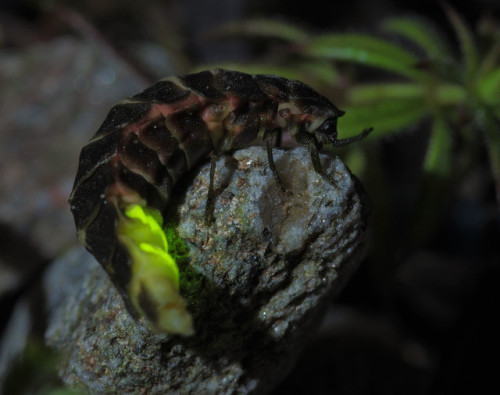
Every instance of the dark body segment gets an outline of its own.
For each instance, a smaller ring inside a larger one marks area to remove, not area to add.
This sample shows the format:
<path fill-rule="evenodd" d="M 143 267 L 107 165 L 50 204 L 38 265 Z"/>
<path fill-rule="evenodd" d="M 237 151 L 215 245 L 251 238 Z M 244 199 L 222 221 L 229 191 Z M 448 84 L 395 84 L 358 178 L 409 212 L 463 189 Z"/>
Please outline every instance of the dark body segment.
<path fill-rule="evenodd" d="M 105 196 L 110 186 L 114 181 L 111 167 L 106 163 L 100 165 L 92 172 L 91 176 L 87 177 L 83 182 L 79 182 L 70 199 L 71 209 L 74 215 L 76 226 L 78 230 L 85 230 L 89 223 L 94 220 L 100 209 L 105 199 Z"/>
<path fill-rule="evenodd" d="M 158 186 L 149 182 L 144 172 L 138 172 L 132 171 L 120 164 L 116 164 L 121 173 L 116 178 L 115 188 L 111 188 L 107 195 L 107 199 L 111 200 L 117 209 L 121 210 L 123 205 L 134 203 L 139 204 L 145 203 L 148 206 L 153 207 L 163 212 L 171 195 L 171 184 L 167 184 L 165 190 L 159 190 Z"/>
<path fill-rule="evenodd" d="M 183 89 L 171 81 L 165 80 L 156 83 L 152 86 L 146 89 L 140 93 L 132 97 L 132 99 L 140 101 L 152 102 L 167 103 L 171 103 L 180 100 L 189 95 L 189 91 Z"/>
<path fill-rule="evenodd" d="M 145 146 L 155 151 L 162 166 L 164 166 L 169 177 L 172 187 L 188 169 L 186 156 L 183 150 L 180 148 L 178 139 L 167 128 L 165 118 L 162 118 L 146 127 L 139 132 L 139 139 Z"/>
<path fill-rule="evenodd" d="M 280 102 L 284 102 L 289 100 L 289 93 L 288 80 L 282 77 L 263 75 L 256 75 L 255 79 L 261 90 L 272 99 Z"/>
<path fill-rule="evenodd" d="M 98 262 L 102 265 L 119 291 L 126 304 L 129 311 L 136 316 L 129 302 L 127 291 L 131 276 L 131 269 L 130 265 L 124 265 L 129 259 L 127 250 L 118 241 L 116 237 L 115 223 L 117 219 L 117 214 L 116 210 L 111 203 L 105 201 L 102 206 L 96 218 L 88 227 L 86 231 L 86 247 L 95 257 Z"/>
<path fill-rule="evenodd" d="M 88 226 L 86 232 L 86 242 L 89 250 L 96 258 L 100 262 L 109 262 L 117 243 L 114 226 L 117 214 L 115 208 L 109 202 L 104 200 L 95 218 Z"/>
<path fill-rule="evenodd" d="M 247 101 L 264 101 L 268 99 L 268 97 L 261 89 L 255 79 L 255 76 L 238 72 L 232 71 L 218 70 L 215 75 L 215 82 L 221 91 L 234 95 Z"/>
<path fill-rule="evenodd" d="M 100 166 L 111 159 L 116 154 L 119 141 L 121 137 L 119 133 L 112 133 L 93 139 L 81 150 L 79 165 L 76 177 L 77 182 L 81 182 L 90 177 L 97 169 Z M 78 185 L 75 181 L 75 187 Z"/>
<path fill-rule="evenodd" d="M 180 81 L 189 89 L 199 94 L 205 98 L 209 100 L 217 99 L 221 99 L 225 96 L 216 84 L 214 84 L 215 77 L 213 72 L 209 71 L 204 71 L 197 73 L 180 77 L 179 76 Z"/>
<path fill-rule="evenodd" d="M 115 131 L 131 123 L 136 121 L 145 115 L 148 111 L 150 107 L 149 103 L 132 103 L 119 103 L 112 108 L 101 126 L 94 136 L 98 136 L 106 133 Z"/>
<path fill-rule="evenodd" d="M 97 132 L 81 152 L 80 162 L 70 202 L 80 240 L 104 267 L 130 307 L 127 295 L 131 272 L 131 259 L 125 247 L 117 239 L 116 228 L 118 219 L 123 217 L 125 207 L 130 204 L 138 204 L 156 208 L 163 214 L 178 181 L 188 172 L 208 157 L 256 144 L 267 144 L 270 167 L 279 182 L 272 156 L 272 136 L 285 130 L 296 142 L 309 146 L 313 165 L 316 171 L 323 176 L 318 154 L 323 144 L 343 145 L 361 139 L 369 130 L 354 138 L 337 140 L 336 119 L 343 113 L 325 98 L 303 83 L 275 76 L 247 74 L 223 70 L 213 70 L 162 80 L 138 94 L 114 106 Z M 213 192 L 208 197 L 207 208 L 213 200 Z M 211 189 L 213 178 L 213 168 L 211 174 Z"/>
<path fill-rule="evenodd" d="M 299 81 L 288 80 L 287 87 L 289 95 L 289 99 L 295 103 L 299 107 L 309 114 L 319 117 L 330 115 L 330 117 L 338 117 L 344 114 L 344 112 L 340 110 L 327 99 L 315 91 L 307 85 Z"/>
<path fill-rule="evenodd" d="M 247 101 L 260 101 L 269 99 L 267 94 L 263 92 L 255 76 L 243 73 L 218 69 L 213 71 L 206 71 L 181 77 L 179 78 L 186 87 L 200 94 L 208 100 L 213 100 L 222 99 L 230 95 L 234 95 Z"/>
<path fill-rule="evenodd" d="M 209 132 L 205 124 L 198 115 L 192 114 L 176 114 L 167 120 L 167 125 L 178 143 L 178 147 L 182 150 L 185 156 L 187 166 L 186 170 L 189 170 L 195 166 L 201 160 L 207 157 L 210 152 L 214 150 L 211 140 L 209 136 Z"/>
<path fill-rule="evenodd" d="M 125 136 L 120 145 L 118 152 L 118 154 L 124 167 L 133 172 L 142 175 L 147 182 L 159 188 L 164 185 L 168 185 L 169 181 L 165 181 L 165 177 L 168 177 L 167 170 L 162 164 L 156 152 L 146 146 L 140 141 L 140 137 L 134 133 L 130 133 Z"/>

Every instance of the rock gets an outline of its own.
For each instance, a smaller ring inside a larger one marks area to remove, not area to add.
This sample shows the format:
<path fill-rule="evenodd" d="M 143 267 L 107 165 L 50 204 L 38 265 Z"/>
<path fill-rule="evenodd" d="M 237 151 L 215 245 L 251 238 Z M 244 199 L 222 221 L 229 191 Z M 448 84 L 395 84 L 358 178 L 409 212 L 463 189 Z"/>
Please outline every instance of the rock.
<path fill-rule="evenodd" d="M 90 393 L 218 393 L 267 393 L 287 374 L 308 338 L 320 321 L 326 303 L 358 265 L 366 250 L 368 213 L 363 191 L 343 163 L 332 155 L 321 155 L 324 166 L 336 183 L 335 188 L 314 172 L 307 149 L 299 148 L 289 151 L 275 150 L 276 167 L 287 192 L 281 191 L 268 167 L 265 148 L 255 147 L 238 151 L 231 157 L 223 157 L 217 162 L 216 179 L 215 223 L 205 225 L 204 218 L 210 164 L 205 164 L 194 179 L 187 180 L 188 188 L 178 187 L 179 197 L 173 201 L 167 217 L 177 225 L 175 230 L 187 245 L 189 259 L 180 262 L 182 292 L 193 316 L 196 335 L 186 338 L 172 335 L 152 333 L 147 323 L 133 320 L 125 309 L 122 301 L 105 273 L 92 257 L 81 249 L 75 249 L 54 263 L 44 278 L 49 315 L 45 338 L 47 342 L 64 356 L 58 372 L 66 384 L 83 386 Z"/>
<path fill-rule="evenodd" d="M 93 43 L 75 39 L 68 36 L 36 44 L 20 51 L 0 50 L 0 87 L 2 94 L 2 104 L 0 110 L 0 223 L 8 225 L 25 238 L 30 240 L 44 256 L 53 257 L 75 242 L 74 234 L 65 230 L 72 228 L 73 221 L 67 202 L 72 186 L 78 163 L 79 151 L 89 138 L 89 130 L 97 130 L 106 114 L 106 110 L 116 102 L 144 88 L 144 83 L 131 74 L 127 67 L 108 53 L 102 51 Z"/>

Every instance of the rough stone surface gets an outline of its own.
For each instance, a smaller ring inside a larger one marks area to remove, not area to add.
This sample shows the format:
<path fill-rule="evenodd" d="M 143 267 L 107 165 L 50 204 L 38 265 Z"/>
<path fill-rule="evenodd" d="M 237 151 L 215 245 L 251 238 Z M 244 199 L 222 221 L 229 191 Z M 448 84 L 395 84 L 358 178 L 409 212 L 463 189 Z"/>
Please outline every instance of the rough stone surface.
<path fill-rule="evenodd" d="M 275 161 L 286 192 L 280 189 L 268 168 L 265 149 L 258 147 L 237 151 L 232 157 L 221 158 L 217 164 L 216 185 L 215 223 L 206 226 L 203 222 L 210 164 L 205 165 L 194 179 L 187 180 L 188 188 L 179 188 L 180 197 L 172 202 L 169 216 L 180 223 L 176 230 L 189 246 L 189 259 L 181 263 L 181 292 L 187 301 L 194 318 L 196 334 L 189 338 L 153 334 L 146 323 L 134 321 L 126 311 L 120 298 L 104 272 L 89 254 L 78 248 L 54 263 L 44 280 L 50 314 L 46 334 L 47 343 L 62 353 L 64 358 L 60 366 L 60 375 L 66 383 L 81 385 L 90 393 L 118 392 L 123 393 L 264 393 L 270 391 L 289 371 L 309 334 L 314 330 L 322 315 L 325 303 L 335 293 L 365 255 L 368 216 L 363 193 L 345 165 L 333 156 L 322 155 L 323 164 L 337 184 L 333 187 L 313 171 L 307 150 L 302 148 L 286 151 L 275 150 Z"/>
<path fill-rule="evenodd" d="M 79 152 L 89 137 L 89 130 L 97 130 L 107 111 L 115 102 L 144 88 L 144 84 L 134 78 L 124 65 L 91 43 L 67 37 L 47 42 L 39 43 L 19 52 L 6 50 L 0 51 L 0 88 L 2 92 L 0 102 L 0 222 L 7 224 L 30 240 L 48 257 L 53 257 L 75 242 L 74 233 L 68 231 L 73 223 L 67 200 L 71 190 L 78 163 Z"/>

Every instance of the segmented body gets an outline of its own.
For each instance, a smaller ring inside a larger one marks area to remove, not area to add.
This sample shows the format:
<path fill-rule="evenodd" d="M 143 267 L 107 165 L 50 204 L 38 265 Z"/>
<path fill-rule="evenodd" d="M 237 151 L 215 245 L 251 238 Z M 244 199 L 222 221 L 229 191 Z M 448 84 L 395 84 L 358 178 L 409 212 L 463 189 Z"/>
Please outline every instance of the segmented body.
<path fill-rule="evenodd" d="M 102 125 L 81 152 L 79 167 L 70 201 L 80 240 L 104 267 L 127 302 L 129 297 L 128 289 L 131 275 L 129 250 L 117 239 L 115 227 L 125 205 L 135 203 L 156 208 L 163 214 L 177 182 L 197 165 L 211 155 L 225 153 L 255 144 L 261 144 L 282 131 L 288 131 L 297 142 L 310 146 L 316 153 L 323 143 L 348 142 L 336 139 L 336 118 L 344 113 L 327 100 L 303 83 L 274 76 L 253 75 L 223 70 L 212 70 L 184 76 L 164 79 L 129 99 L 122 101 L 113 107 Z M 316 162 L 312 151 L 312 157 L 316 170 L 321 169 Z"/>

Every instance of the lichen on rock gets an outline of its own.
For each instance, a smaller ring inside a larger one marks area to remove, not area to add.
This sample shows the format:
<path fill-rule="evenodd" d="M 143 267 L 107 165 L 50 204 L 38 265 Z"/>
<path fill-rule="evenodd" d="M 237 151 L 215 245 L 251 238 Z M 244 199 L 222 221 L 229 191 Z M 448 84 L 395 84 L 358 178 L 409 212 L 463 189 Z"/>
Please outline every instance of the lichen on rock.
<path fill-rule="evenodd" d="M 319 321 L 326 303 L 357 266 L 366 251 L 368 213 L 362 189 L 343 163 L 333 155 L 321 155 L 325 170 L 335 181 L 335 187 L 328 183 L 313 170 L 307 149 L 300 148 L 288 151 L 274 150 L 275 161 L 285 192 L 280 188 L 268 167 L 265 148 L 254 147 L 238 151 L 231 157 L 221 157 L 217 163 L 215 184 L 216 196 L 213 223 L 207 225 L 204 219 L 210 164 L 204 166 L 186 188 L 178 188 L 167 217 L 168 222 L 177 224 L 174 230 L 189 248 L 188 258 L 180 262 L 180 289 L 194 320 L 195 335 L 187 338 L 171 335 L 155 335 L 144 322 L 131 319 L 106 275 L 89 254 L 77 249 L 54 264 L 45 279 L 50 315 L 46 336 L 47 343 L 65 355 L 59 374 L 68 384 L 79 384 L 91 392 L 205 393 L 260 393 L 270 391 L 289 371 L 308 337 Z M 66 285 L 54 294 L 55 283 Z"/>

